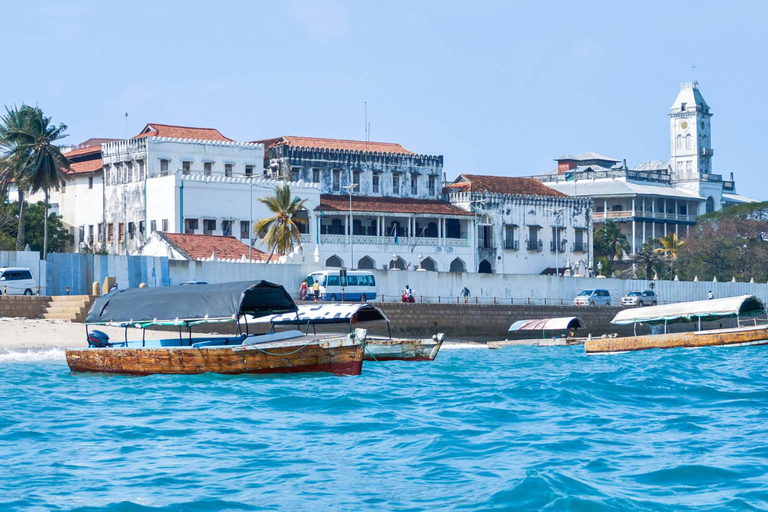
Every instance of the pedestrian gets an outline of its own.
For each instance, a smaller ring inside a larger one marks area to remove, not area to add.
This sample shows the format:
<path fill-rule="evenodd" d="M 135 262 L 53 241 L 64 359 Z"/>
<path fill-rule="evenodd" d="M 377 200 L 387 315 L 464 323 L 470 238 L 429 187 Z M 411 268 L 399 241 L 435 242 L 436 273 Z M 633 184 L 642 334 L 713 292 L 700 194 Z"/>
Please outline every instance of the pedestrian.
<path fill-rule="evenodd" d="M 299 299 L 304 302 L 307 298 L 307 294 L 308 290 L 307 283 L 306 279 L 301 283 L 299 293 Z"/>
<path fill-rule="evenodd" d="M 465 286 L 461 292 L 462 297 L 463 296 L 465 305 L 467 302 L 468 304 L 468 299 L 470 295 L 470 293 L 469 289 Z"/>
<path fill-rule="evenodd" d="M 318 302 L 319 298 L 320 288 L 317 280 L 315 280 L 312 286 L 313 294 L 313 300 Z"/>
<path fill-rule="evenodd" d="M 714 295 L 711 290 L 708 293 L 708 297 L 707 295 L 708 300 L 710 300 L 714 299 Z"/>

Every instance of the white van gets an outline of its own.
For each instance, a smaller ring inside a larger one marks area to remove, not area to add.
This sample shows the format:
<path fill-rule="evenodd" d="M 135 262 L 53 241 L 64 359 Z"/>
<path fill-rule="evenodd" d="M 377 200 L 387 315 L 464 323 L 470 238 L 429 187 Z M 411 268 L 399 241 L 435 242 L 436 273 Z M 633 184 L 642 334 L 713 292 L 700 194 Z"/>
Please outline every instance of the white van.
<path fill-rule="evenodd" d="M 0 268 L 0 294 L 9 295 L 34 295 L 37 288 L 37 284 L 29 268 L 12 268 Z"/>

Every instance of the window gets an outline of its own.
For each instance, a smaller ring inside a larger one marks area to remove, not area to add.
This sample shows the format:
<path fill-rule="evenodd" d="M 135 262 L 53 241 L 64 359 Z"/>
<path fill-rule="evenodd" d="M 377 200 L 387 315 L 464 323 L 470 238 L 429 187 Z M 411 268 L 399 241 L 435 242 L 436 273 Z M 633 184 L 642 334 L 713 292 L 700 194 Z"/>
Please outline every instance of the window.
<path fill-rule="evenodd" d="M 135 223 L 133 222 L 129 222 L 128 225 L 128 235 L 130 240 L 133 240 L 135 235 Z"/>
<path fill-rule="evenodd" d="M 291 169 L 291 180 L 292 182 L 296 182 L 300 180 L 301 170 L 301 168 L 295 167 Z"/>
<path fill-rule="evenodd" d="M 685 138 L 686 140 L 685 145 L 687 150 L 692 148 L 692 138 L 691 134 L 687 134 Z"/>
<path fill-rule="evenodd" d="M 191 171 L 191 162 L 189 161 L 183 161 L 182 164 L 182 174 L 185 175 L 189 175 Z"/>
<path fill-rule="evenodd" d="M 85 226 L 80 226 L 79 229 L 79 241 L 80 243 L 84 243 L 85 241 Z"/>
<path fill-rule="evenodd" d="M 380 173 L 374 173 L 372 176 L 372 192 L 375 193 L 380 193 Z"/>
<path fill-rule="evenodd" d="M 339 170 L 333 170 L 333 175 L 332 190 L 335 192 L 339 192 L 341 187 L 340 183 L 341 175 L 341 171 Z"/>
<path fill-rule="evenodd" d="M 240 238 L 243 239 L 250 239 L 250 222 L 248 221 L 241 221 L 240 224 Z"/>
<path fill-rule="evenodd" d="M 98 242 L 101 243 L 104 241 L 104 225 L 101 223 L 99 223 L 98 226 Z"/>
<path fill-rule="evenodd" d="M 565 252 L 567 242 L 564 238 L 564 233 L 565 229 L 560 227 L 552 227 L 552 231 L 551 252 L 558 252 L 560 253 Z"/>
<path fill-rule="evenodd" d="M 576 228 L 575 231 L 575 239 L 573 251 L 576 252 L 584 253 L 588 252 L 587 248 L 588 249 L 586 241 L 587 238 L 585 229 L 580 229 Z"/>
<path fill-rule="evenodd" d="M 353 184 L 356 185 L 355 189 L 353 190 L 359 191 L 360 189 L 360 178 L 361 172 L 359 171 L 354 171 L 353 174 Z"/>
<path fill-rule="evenodd" d="M 107 241 L 108 243 L 112 243 L 114 239 L 113 223 L 109 223 L 107 226 Z"/>
<path fill-rule="evenodd" d="M 504 245 L 505 250 L 518 250 L 519 248 L 516 231 L 518 227 L 515 225 L 504 225 L 505 234 Z"/>
<path fill-rule="evenodd" d="M 91 176 L 89 177 L 88 178 L 88 188 L 91 189 L 93 188 L 93 177 Z"/>
<path fill-rule="evenodd" d="M 150 220 L 150 226 L 151 232 L 155 232 L 157 229 L 157 222 L 156 220 L 152 220 L 151 222 Z"/>
<path fill-rule="evenodd" d="M 139 233 L 143 238 L 145 235 L 145 221 L 140 221 L 139 224 Z"/>
<path fill-rule="evenodd" d="M 312 182 L 315 183 L 320 183 L 320 169 L 312 169 Z"/>
<path fill-rule="evenodd" d="M 133 182 L 133 171 L 132 162 L 126 162 L 124 163 L 125 173 L 125 182 L 129 183 Z"/>
<path fill-rule="evenodd" d="M 205 219 L 204 222 L 204 234 L 207 235 L 211 235 L 216 229 L 216 220 L 209 219 Z"/>
<path fill-rule="evenodd" d="M 393 174 L 392 179 L 392 181 L 393 195 L 397 195 L 399 194 L 400 184 L 400 176 L 397 174 Z"/>
<path fill-rule="evenodd" d="M 204 162 L 204 175 L 207 176 L 211 176 L 212 172 L 212 162 Z"/>
<path fill-rule="evenodd" d="M 161 159 L 160 162 L 160 172 L 161 176 L 164 176 L 168 174 L 169 164 L 169 160 L 165 159 Z"/>
<path fill-rule="evenodd" d="M 229 163 L 225 163 L 225 177 L 232 177 L 233 175 L 233 164 Z"/>
<path fill-rule="evenodd" d="M 87 242 L 89 245 L 93 245 L 94 241 L 94 225 L 89 225 L 88 230 L 88 235 Z"/>
<path fill-rule="evenodd" d="M 329 275 L 327 281 L 327 285 L 325 286 L 339 286 L 340 284 L 340 277 L 337 275 Z"/>
<path fill-rule="evenodd" d="M 222 232 L 223 236 L 230 236 L 231 234 L 233 221 L 231 220 L 223 220 L 222 223 Z"/>
<path fill-rule="evenodd" d="M 145 173 L 145 169 L 144 160 L 139 160 L 137 161 L 138 167 L 138 172 L 139 174 L 138 179 L 140 180 L 144 180 L 146 176 Z"/>
<path fill-rule="evenodd" d="M 198 228 L 199 224 L 198 219 L 185 219 L 185 233 L 190 234 L 195 234 L 195 232 Z"/>
<path fill-rule="evenodd" d="M 687 103 L 683 102 L 682 104 L 681 102 L 681 110 L 682 112 L 686 111 L 686 109 Z"/>
<path fill-rule="evenodd" d="M 125 227 L 124 223 L 119 223 L 118 226 L 118 242 L 122 244 L 125 240 Z"/>
<path fill-rule="evenodd" d="M 528 226 L 528 242 L 527 249 L 530 251 L 535 251 L 537 252 L 542 250 L 542 242 L 539 238 L 539 234 L 540 226 Z"/>
<path fill-rule="evenodd" d="M 418 193 L 418 175 L 412 174 L 411 175 L 410 179 L 411 191 L 411 195 L 415 197 Z"/>
<path fill-rule="evenodd" d="M 162 219 L 162 231 L 167 232 L 169 228 L 169 223 L 168 219 Z"/>
<path fill-rule="evenodd" d="M 245 175 L 248 176 L 253 176 L 254 166 L 252 165 L 246 165 L 245 168 Z"/>
<path fill-rule="evenodd" d="M 435 195 L 436 182 L 436 178 L 438 178 L 434 175 L 430 175 L 428 178 L 428 189 L 430 197 Z"/>

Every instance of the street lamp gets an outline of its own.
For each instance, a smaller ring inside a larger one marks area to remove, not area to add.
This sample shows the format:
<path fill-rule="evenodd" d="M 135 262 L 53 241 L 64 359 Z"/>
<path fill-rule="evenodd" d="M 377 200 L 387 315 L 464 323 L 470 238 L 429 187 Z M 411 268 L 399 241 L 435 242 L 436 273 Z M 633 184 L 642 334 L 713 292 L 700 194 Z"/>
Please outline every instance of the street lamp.
<path fill-rule="evenodd" d="M 602 275 L 602 270 L 603 266 L 601 261 L 598 261 L 597 266 L 597 268 L 599 275 Z"/>
<path fill-rule="evenodd" d="M 350 245 L 350 269 L 354 270 L 354 259 L 353 244 L 354 242 L 352 208 L 352 194 L 357 185 L 353 183 L 344 187 L 347 191 L 349 195 L 349 223 Z"/>
<path fill-rule="evenodd" d="M 421 253 L 419 253 L 418 256 L 419 266 L 417 270 L 420 271 L 424 271 L 423 264 L 422 266 L 423 257 Z"/>
<path fill-rule="evenodd" d="M 396 269 L 396 265 L 398 257 L 397 256 L 396 252 L 393 252 L 391 259 L 391 263 L 390 270 L 395 269 Z"/>
<path fill-rule="evenodd" d="M 252 263 L 253 249 L 253 212 L 253 176 L 249 176 L 250 194 L 250 203 L 249 226 L 249 263 Z"/>

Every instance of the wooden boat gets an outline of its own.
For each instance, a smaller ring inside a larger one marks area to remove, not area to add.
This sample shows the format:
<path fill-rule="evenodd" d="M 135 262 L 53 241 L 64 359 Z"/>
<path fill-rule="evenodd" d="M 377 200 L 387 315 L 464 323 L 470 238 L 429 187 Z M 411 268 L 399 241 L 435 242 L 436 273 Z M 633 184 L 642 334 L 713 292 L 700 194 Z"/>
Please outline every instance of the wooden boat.
<path fill-rule="evenodd" d="M 633 325 L 635 335 L 626 337 L 614 337 L 594 338 L 585 342 L 585 350 L 587 354 L 614 353 L 652 349 L 660 349 L 680 347 L 691 348 L 713 346 L 743 346 L 768 344 L 768 326 L 765 319 L 766 312 L 763 302 L 752 294 L 734 297 L 690 302 L 667 305 L 626 309 L 619 312 L 611 322 L 616 325 Z M 669 332 L 669 325 L 684 322 L 697 324 L 694 332 Z M 725 328 L 702 330 L 702 322 L 710 322 L 717 320 L 724 320 L 732 325 Z M 650 325 L 655 333 L 637 335 L 638 326 Z"/>
<path fill-rule="evenodd" d="M 507 331 L 511 334 L 516 334 L 522 332 L 541 332 L 541 338 L 508 338 L 503 341 L 489 341 L 486 346 L 490 349 L 498 349 L 508 346 L 526 345 L 531 346 L 559 346 L 583 344 L 586 338 L 576 336 L 578 329 L 587 329 L 584 321 L 578 317 L 559 317 L 542 319 L 519 320 L 513 323 Z"/>
<path fill-rule="evenodd" d="M 307 328 L 307 333 L 310 327 L 316 332 L 317 326 L 338 325 L 346 325 L 352 333 L 352 326 L 362 323 L 379 321 L 386 322 L 389 337 L 378 337 L 366 334 L 364 360 L 381 361 L 397 360 L 412 361 L 431 361 L 435 359 L 443 343 L 445 337 L 443 333 L 436 334 L 430 339 L 412 339 L 392 338 L 389 320 L 381 309 L 369 304 L 319 304 L 298 306 L 298 313 L 299 323 Z M 295 317 L 289 314 L 279 314 L 259 319 L 263 322 L 269 322 L 274 332 L 276 326 L 296 323 Z"/>
<path fill-rule="evenodd" d="M 328 372 L 341 375 L 357 375 L 361 374 L 366 331 L 362 328 L 343 336 L 309 336 L 297 329 L 263 335 L 248 334 L 248 325 L 238 321 L 246 315 L 253 318 L 276 314 L 296 315 L 297 307 L 282 286 L 264 281 L 119 290 L 97 298 L 86 317 L 86 332 L 89 348 L 66 350 L 67 363 L 73 372 L 102 372 L 140 375 L 159 374 L 197 374 L 209 372 L 228 374 L 256 373 L 261 374 L 311 372 Z M 178 329 L 178 336 L 160 340 L 128 340 L 128 327 L 144 330 L 152 326 L 172 326 Z M 237 334 L 229 336 L 192 336 L 192 327 L 236 321 Z M 125 328 L 125 341 L 110 341 L 104 332 L 88 329 L 100 325 L 118 325 Z"/>

